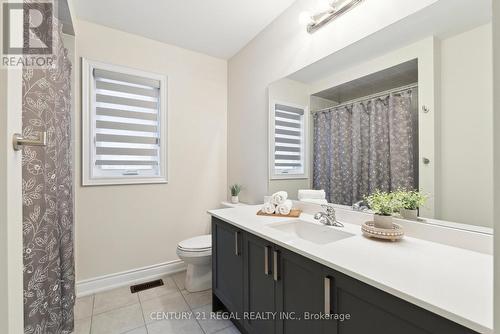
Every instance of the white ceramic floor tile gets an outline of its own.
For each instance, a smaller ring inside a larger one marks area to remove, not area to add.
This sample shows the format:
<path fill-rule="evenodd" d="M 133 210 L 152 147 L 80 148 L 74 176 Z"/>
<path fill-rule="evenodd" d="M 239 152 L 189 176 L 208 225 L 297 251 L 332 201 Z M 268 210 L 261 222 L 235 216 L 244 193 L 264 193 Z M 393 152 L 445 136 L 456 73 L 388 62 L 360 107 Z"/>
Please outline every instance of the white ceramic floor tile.
<path fill-rule="evenodd" d="M 154 298 L 141 302 L 145 321 L 149 323 L 157 321 L 151 317 L 156 317 L 156 312 L 186 312 L 191 311 L 180 292 L 176 292 L 165 295 L 160 297 Z"/>
<path fill-rule="evenodd" d="M 92 294 L 91 296 L 81 297 L 82 298 L 77 298 L 75 303 L 74 312 L 75 319 L 82 319 L 87 318 L 92 316 L 93 305 L 94 301 L 94 297 Z"/>
<path fill-rule="evenodd" d="M 93 315 L 98 314 L 129 305 L 135 304 L 139 302 L 138 295 L 136 294 L 132 294 L 129 287 L 122 287 L 117 289 L 116 289 L 97 294 L 95 295 L 94 300 L 94 306 Z"/>
<path fill-rule="evenodd" d="M 75 319 L 74 327 L 74 331 L 73 334 L 88 334 L 90 333 L 91 323 L 91 319 L 89 316 L 88 318 L 80 319 Z"/>
<path fill-rule="evenodd" d="M 180 290 L 184 290 L 185 289 L 185 285 L 186 271 L 182 271 L 171 276 L 175 282 L 177 286 Z"/>
<path fill-rule="evenodd" d="M 217 334 L 241 334 L 239 330 L 233 325 L 231 325 L 231 326 L 218 332 L 215 333 Z"/>
<path fill-rule="evenodd" d="M 212 303 L 212 289 L 200 292 L 190 293 L 185 290 L 182 291 L 183 294 L 187 302 L 192 309 L 198 308 Z"/>
<path fill-rule="evenodd" d="M 145 301 L 154 298 L 160 297 L 168 294 L 175 293 L 179 291 L 174 281 L 171 277 L 163 277 L 162 279 L 165 285 L 158 287 L 138 292 L 139 297 L 141 301 Z"/>
<path fill-rule="evenodd" d="M 205 305 L 205 306 L 193 310 L 193 313 L 203 330 L 207 334 L 213 334 L 221 330 L 232 326 L 232 322 L 228 320 L 222 319 L 216 316 L 221 313 L 213 313 L 211 309 L 211 305 Z"/>
<path fill-rule="evenodd" d="M 148 333 L 151 334 L 204 334 L 203 331 L 195 319 L 190 319 L 188 320 L 168 320 L 160 321 L 147 325 Z"/>
<path fill-rule="evenodd" d="M 93 334 L 120 334 L 145 325 L 140 305 L 139 303 L 131 305 L 93 316 L 91 329 Z"/>

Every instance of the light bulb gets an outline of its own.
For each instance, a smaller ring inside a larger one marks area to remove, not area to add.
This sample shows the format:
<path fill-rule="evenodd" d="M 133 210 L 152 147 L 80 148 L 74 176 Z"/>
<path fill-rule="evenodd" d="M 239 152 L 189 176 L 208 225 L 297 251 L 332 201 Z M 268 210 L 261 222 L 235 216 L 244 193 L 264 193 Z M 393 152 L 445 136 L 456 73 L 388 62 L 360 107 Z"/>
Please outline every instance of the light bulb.
<path fill-rule="evenodd" d="M 312 18 L 310 12 L 306 11 L 304 11 L 300 13 L 299 18 L 299 23 L 302 25 L 306 25 L 311 23 L 312 22 Z"/>

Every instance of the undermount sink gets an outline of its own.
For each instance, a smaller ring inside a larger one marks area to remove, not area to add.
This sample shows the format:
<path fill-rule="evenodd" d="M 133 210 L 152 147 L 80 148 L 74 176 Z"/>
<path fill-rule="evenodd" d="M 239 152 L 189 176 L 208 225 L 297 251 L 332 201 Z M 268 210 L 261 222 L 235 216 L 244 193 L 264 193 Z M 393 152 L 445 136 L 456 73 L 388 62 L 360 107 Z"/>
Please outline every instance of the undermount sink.
<path fill-rule="evenodd" d="M 334 242 L 354 236 L 354 234 L 349 233 L 327 226 L 299 220 L 292 220 L 294 221 L 289 221 L 270 224 L 269 227 L 286 233 L 296 237 L 313 243 L 322 245 Z"/>

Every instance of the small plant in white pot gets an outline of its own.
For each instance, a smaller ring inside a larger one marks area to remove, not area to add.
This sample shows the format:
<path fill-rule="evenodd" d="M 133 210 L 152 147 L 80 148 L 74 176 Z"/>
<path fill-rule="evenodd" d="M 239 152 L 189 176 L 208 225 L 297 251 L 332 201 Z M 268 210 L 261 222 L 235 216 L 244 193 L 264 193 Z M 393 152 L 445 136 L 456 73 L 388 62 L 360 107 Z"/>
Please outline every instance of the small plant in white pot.
<path fill-rule="evenodd" d="M 392 214 L 400 208 L 400 204 L 398 200 L 394 194 L 390 193 L 384 192 L 378 190 L 373 193 L 365 198 L 366 201 L 370 208 L 374 213 L 374 225 L 376 228 L 389 229 L 393 229 L 393 219 Z"/>
<path fill-rule="evenodd" d="M 230 186 L 231 196 L 231 201 L 234 205 L 235 204 L 239 203 L 239 193 L 241 192 L 242 186 L 238 184 L 234 184 Z"/>
<path fill-rule="evenodd" d="M 406 219 L 417 220 L 418 218 L 418 209 L 425 204 L 427 200 L 427 196 L 417 191 L 413 190 L 412 191 L 398 190 L 395 195 L 400 203 L 400 207 L 399 212 L 402 217 Z"/>

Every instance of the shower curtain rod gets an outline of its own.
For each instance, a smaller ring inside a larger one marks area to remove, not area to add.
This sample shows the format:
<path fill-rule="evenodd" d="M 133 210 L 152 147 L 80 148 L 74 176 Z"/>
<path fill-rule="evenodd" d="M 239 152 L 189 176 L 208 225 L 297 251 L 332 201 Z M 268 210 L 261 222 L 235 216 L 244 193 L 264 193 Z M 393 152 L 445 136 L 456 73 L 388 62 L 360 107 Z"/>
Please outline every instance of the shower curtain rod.
<path fill-rule="evenodd" d="M 409 89 L 418 87 L 418 83 L 414 83 L 412 84 L 392 89 L 374 94 L 355 99 L 348 101 L 344 102 L 341 104 L 317 110 L 312 110 L 311 112 L 312 114 L 323 111 L 327 111 L 333 109 L 346 106 L 354 103 L 371 99 L 379 97 L 385 95 L 398 92 Z"/>

